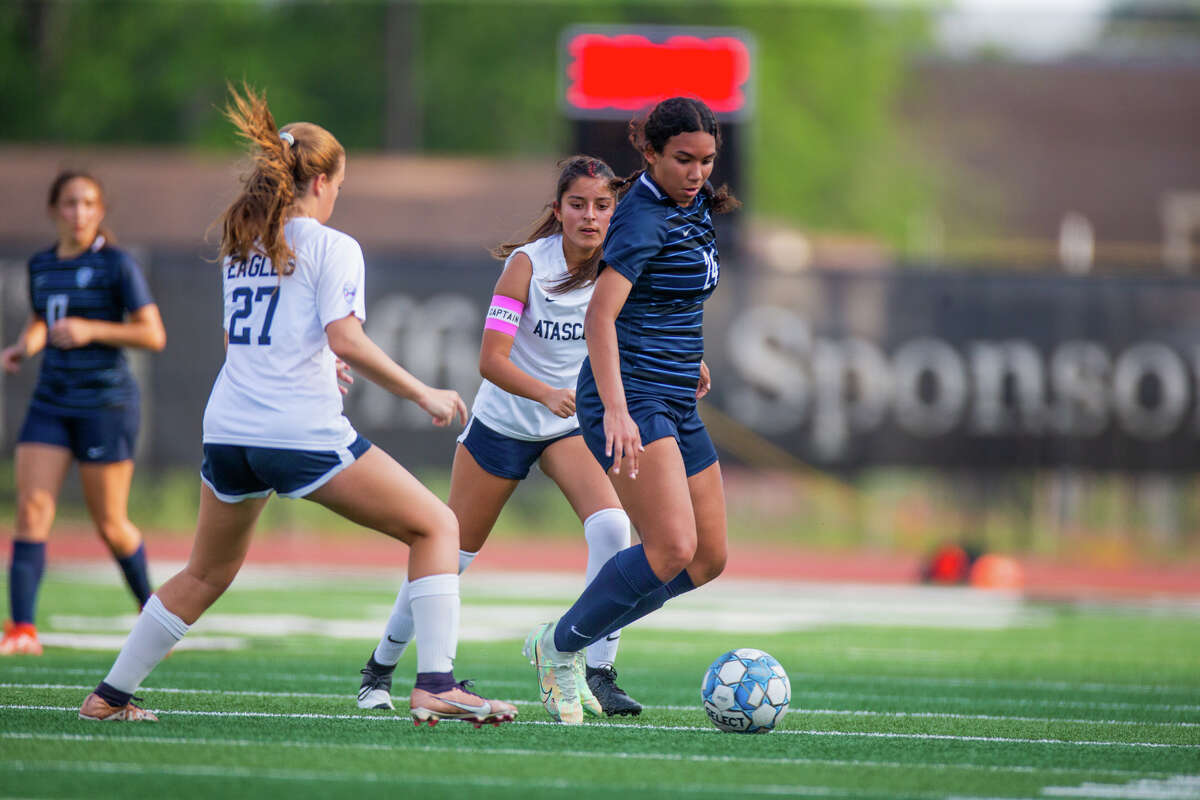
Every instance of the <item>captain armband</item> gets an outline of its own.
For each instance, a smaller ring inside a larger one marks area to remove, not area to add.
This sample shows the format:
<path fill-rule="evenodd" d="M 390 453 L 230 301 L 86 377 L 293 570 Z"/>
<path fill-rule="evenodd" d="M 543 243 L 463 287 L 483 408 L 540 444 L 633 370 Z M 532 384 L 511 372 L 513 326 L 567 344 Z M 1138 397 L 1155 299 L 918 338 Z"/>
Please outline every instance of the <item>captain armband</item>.
<path fill-rule="evenodd" d="M 516 335 L 525 304 L 512 298 L 500 295 L 494 295 L 487 313 L 484 329 L 497 331 L 512 336 Z"/>

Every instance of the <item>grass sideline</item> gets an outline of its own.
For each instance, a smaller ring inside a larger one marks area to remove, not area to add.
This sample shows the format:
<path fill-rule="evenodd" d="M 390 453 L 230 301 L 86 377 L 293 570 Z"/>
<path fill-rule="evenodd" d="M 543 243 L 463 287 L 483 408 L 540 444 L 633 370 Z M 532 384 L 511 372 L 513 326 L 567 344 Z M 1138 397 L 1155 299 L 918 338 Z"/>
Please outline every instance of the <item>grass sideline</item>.
<path fill-rule="evenodd" d="M 403 712 L 359 711 L 353 703 L 360 667 L 373 642 L 302 635 L 272 636 L 267 628 L 248 628 L 241 650 L 176 652 L 155 671 L 139 694 L 163 717 L 159 725 L 90 725 L 75 718 L 78 704 L 112 662 L 113 651 L 49 649 L 43 658 L 0 658 L 0 797 L 259 797 L 286 792 L 289 797 L 362 798 L 414 791 L 421 797 L 539 797 L 566 791 L 572 798 L 744 796 L 968 798 L 1019 797 L 1196 797 L 1200 795 L 1200 632 L 1196 609 L 1185 605 L 1149 613 L 1114 607 L 1039 608 L 1034 623 L 995 630 L 840 625 L 770 634 L 723 631 L 719 619 L 708 629 L 669 633 L 635 627 L 624 634 L 618 661 L 621 684 L 648 706 L 642 717 L 567 728 L 551 724 L 536 700 L 532 670 L 519 654 L 519 640 L 462 642 L 455 671 L 492 695 L 519 702 L 519 723 L 496 729 L 450 723 L 415 729 Z M 758 646 L 779 658 L 794 685 L 791 710 L 778 731 L 763 737 L 716 732 L 699 708 L 699 682 L 706 666 L 721 652 L 739 646 Z M 379 576 L 237 583 L 210 613 L 233 623 L 271 616 L 382 620 L 393 588 Z M 43 592 L 40 615 L 49 633 L 110 629 L 129 614 L 129 596 L 116 584 L 52 571 Z M 526 597 L 500 596 L 468 581 L 464 583 L 464 617 L 474 608 L 565 601 L 531 587 Z M 410 651 L 398 667 L 395 696 L 405 698 L 415 665 Z"/>

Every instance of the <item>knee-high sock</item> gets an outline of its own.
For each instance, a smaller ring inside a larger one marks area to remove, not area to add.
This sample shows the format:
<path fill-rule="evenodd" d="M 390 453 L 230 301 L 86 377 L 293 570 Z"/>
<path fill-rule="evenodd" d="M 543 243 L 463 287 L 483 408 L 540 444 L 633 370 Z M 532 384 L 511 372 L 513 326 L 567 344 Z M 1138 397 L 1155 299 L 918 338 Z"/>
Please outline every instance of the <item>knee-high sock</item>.
<path fill-rule="evenodd" d="M 586 574 L 586 582 L 590 585 L 604 564 L 618 552 L 629 547 L 631 538 L 629 518 L 622 508 L 606 508 L 592 514 L 584 522 L 584 533 L 588 548 L 588 558 Z M 621 633 L 618 627 L 587 647 L 586 657 L 588 665 L 594 667 L 614 665 Z"/>
<path fill-rule="evenodd" d="M 643 546 L 640 544 L 618 552 L 606 563 L 570 609 L 560 619 L 554 628 L 553 647 L 561 653 L 575 652 L 600 639 L 606 631 L 612 630 L 612 624 L 637 605 L 642 598 L 663 586 L 663 582 L 656 576 L 645 555 Z"/>
<path fill-rule="evenodd" d="M 9 572 L 9 597 L 12 620 L 16 623 L 33 623 L 35 619 L 36 599 L 45 565 L 45 543 L 15 540 L 12 544 L 12 556 Z"/>
<path fill-rule="evenodd" d="M 424 577 L 409 583 L 415 640 L 417 645 L 417 675 L 423 673 L 452 673 L 457 644 L 460 611 L 459 588 L 459 576 L 455 574 L 439 574 Z"/>
<path fill-rule="evenodd" d="M 696 588 L 688 573 L 684 570 L 660 588 L 642 598 L 636 605 L 610 625 L 611 630 L 607 630 L 602 634 L 606 637 L 613 631 L 618 631 L 622 628 L 647 615 L 661 607 L 670 599 Z"/>
<path fill-rule="evenodd" d="M 144 542 L 135 552 L 125 557 L 116 559 L 132 592 L 138 601 L 140 607 L 144 607 L 152 593 L 148 573 Z"/>
<path fill-rule="evenodd" d="M 132 630 L 104 681 L 110 687 L 122 693 L 132 694 L 178 641 L 187 633 L 189 626 L 164 606 L 157 595 L 152 595 L 145 605 Z"/>
<path fill-rule="evenodd" d="M 376 663 L 387 666 L 395 666 L 413 639 L 413 619 L 411 607 L 410 584 L 406 579 L 399 591 L 390 616 L 385 627 L 385 631 L 372 656 Z M 458 569 L 459 575 L 472 563 L 477 553 L 459 550 Z"/>

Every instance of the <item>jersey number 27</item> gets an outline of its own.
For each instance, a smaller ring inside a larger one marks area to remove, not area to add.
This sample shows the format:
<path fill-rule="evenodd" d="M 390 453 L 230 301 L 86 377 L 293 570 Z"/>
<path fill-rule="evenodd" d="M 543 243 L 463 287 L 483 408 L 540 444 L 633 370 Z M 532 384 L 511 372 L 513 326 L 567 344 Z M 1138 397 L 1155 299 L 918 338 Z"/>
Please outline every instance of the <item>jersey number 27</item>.
<path fill-rule="evenodd" d="M 228 330 L 228 344 L 251 345 L 251 324 L 249 319 L 254 310 L 254 306 L 265 299 L 268 301 L 260 332 L 257 337 L 256 343 L 260 345 L 271 345 L 270 329 L 279 299 L 280 286 L 258 286 L 257 291 L 249 287 L 237 287 L 232 293 L 231 298 L 233 302 L 242 304 L 231 313 Z M 244 323 L 239 330 L 239 323 Z"/>

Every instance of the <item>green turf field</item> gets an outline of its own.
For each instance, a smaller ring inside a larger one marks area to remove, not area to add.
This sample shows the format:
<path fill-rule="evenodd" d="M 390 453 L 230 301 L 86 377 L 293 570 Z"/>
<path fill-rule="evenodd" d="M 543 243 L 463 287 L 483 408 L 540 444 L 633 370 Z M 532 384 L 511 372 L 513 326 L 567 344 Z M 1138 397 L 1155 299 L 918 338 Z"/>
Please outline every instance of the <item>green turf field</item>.
<path fill-rule="evenodd" d="M 464 577 L 463 634 L 455 672 L 495 696 L 519 702 L 518 723 L 480 729 L 459 722 L 415 729 L 404 712 L 358 711 L 353 700 L 361 667 L 395 588 L 383 573 L 325 575 L 292 569 L 247 573 L 184 641 L 201 649 L 178 650 L 153 673 L 140 695 L 162 718 L 158 725 L 84 723 L 75 709 L 112 663 L 113 649 L 66 649 L 67 640 L 112 648 L 130 627 L 129 601 L 108 564 L 78 573 L 52 572 L 43 588 L 39 614 L 48 647 L 44 658 L 0 658 L 0 795 L 7 797 L 411 797 L 595 798 L 748 796 L 972 798 L 997 797 L 1200 798 L 1200 606 L 1034 607 L 968 592 L 868 587 L 807 587 L 792 593 L 769 583 L 706 587 L 667 620 L 686 632 L 639 626 L 625 632 L 618 661 L 621 684 L 648 707 L 640 718 L 567 728 L 551 724 L 537 702 L 532 670 L 520 655 L 519 629 L 566 600 L 576 579 L 494 579 L 483 573 Z M 762 648 L 780 659 L 793 681 L 792 709 L 779 729 L 765 737 L 717 733 L 700 709 L 698 686 L 708 662 L 738 645 Z M 416 660 L 410 651 L 398 667 L 395 695 L 405 698 Z"/>

